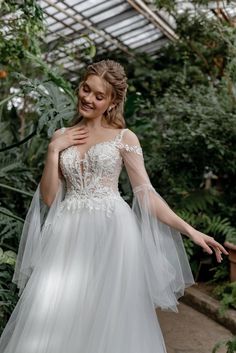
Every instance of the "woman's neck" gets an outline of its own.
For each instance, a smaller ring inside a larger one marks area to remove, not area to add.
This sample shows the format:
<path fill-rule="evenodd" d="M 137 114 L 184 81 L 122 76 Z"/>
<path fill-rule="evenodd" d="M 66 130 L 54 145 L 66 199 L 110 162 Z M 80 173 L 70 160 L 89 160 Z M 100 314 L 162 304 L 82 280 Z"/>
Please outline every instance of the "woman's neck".
<path fill-rule="evenodd" d="M 82 125 L 86 126 L 88 129 L 95 130 L 100 130 L 109 127 L 108 125 L 104 124 L 104 121 L 102 117 L 100 118 L 91 119 L 87 119 L 83 117 L 79 124 Z"/>

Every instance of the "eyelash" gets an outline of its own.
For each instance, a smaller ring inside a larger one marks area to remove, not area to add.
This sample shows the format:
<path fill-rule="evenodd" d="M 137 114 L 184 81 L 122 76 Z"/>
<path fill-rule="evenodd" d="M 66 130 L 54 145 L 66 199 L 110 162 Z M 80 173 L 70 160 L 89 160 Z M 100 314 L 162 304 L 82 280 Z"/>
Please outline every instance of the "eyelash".
<path fill-rule="evenodd" d="M 83 90 L 86 92 L 89 92 L 89 89 L 87 87 L 83 86 Z"/>
<path fill-rule="evenodd" d="M 89 91 L 88 87 L 84 86 L 83 87 L 84 92 L 88 93 Z M 101 101 L 103 98 L 104 97 L 96 97 L 97 100 Z"/>

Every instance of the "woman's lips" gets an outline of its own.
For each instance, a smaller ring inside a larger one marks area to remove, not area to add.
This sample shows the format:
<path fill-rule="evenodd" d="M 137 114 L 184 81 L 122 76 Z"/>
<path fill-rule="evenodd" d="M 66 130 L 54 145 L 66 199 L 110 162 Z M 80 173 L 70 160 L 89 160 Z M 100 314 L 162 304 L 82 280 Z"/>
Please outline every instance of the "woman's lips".
<path fill-rule="evenodd" d="M 92 110 L 93 108 L 89 105 L 82 102 L 80 102 L 81 106 L 82 109 L 85 110 Z"/>

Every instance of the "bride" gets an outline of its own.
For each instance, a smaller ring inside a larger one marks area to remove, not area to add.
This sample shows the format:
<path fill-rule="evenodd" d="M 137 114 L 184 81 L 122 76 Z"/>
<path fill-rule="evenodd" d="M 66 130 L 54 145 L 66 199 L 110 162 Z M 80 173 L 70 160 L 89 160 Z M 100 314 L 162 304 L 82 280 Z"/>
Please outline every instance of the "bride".
<path fill-rule="evenodd" d="M 21 238 L 13 280 L 18 285 L 20 298 L 0 338 L 0 353 L 166 353 L 166 348 L 156 315 L 155 308 L 177 311 L 178 299 L 184 293 L 184 289 L 194 283 L 180 233 L 184 234 L 210 254 L 214 252 L 218 262 L 222 261 L 222 253 L 227 255 L 225 248 L 211 237 L 195 229 L 175 214 L 153 187 L 145 169 L 142 149 L 136 135 L 124 126 L 123 109 L 127 87 L 127 80 L 123 67 L 115 61 L 104 60 L 88 66 L 87 71 L 78 91 L 78 109 L 80 117 L 72 126 L 57 130 L 51 139 L 41 180 L 32 200 L 25 222 Z M 124 163 L 134 194 L 132 209 L 122 198 L 118 189 L 118 179 Z"/>

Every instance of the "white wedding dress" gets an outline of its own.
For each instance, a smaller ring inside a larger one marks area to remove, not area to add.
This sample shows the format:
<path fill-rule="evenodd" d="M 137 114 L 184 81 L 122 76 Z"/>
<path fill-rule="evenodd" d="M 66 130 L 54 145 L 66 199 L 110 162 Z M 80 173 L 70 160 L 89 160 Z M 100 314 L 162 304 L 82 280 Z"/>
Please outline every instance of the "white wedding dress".
<path fill-rule="evenodd" d="M 4 330 L 0 340 L 0 353 L 165 353 L 166 349 L 155 311 L 155 307 L 177 311 L 178 298 L 183 294 L 185 287 L 194 283 L 180 233 L 163 224 L 155 216 L 156 199 L 160 197 L 151 184 L 145 170 L 141 148 L 136 135 L 128 129 L 123 129 L 111 140 L 95 144 L 82 157 L 78 146 L 69 147 L 60 153 L 60 166 L 64 177 L 54 201 L 47 213 L 40 197 L 39 186 L 36 191 L 26 218 L 19 249 L 13 281 L 20 287 L 20 298 Z M 120 195 L 118 189 L 118 179 L 124 162 L 134 193 L 133 208 L 129 206 Z"/>

